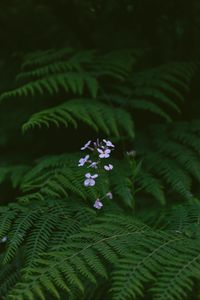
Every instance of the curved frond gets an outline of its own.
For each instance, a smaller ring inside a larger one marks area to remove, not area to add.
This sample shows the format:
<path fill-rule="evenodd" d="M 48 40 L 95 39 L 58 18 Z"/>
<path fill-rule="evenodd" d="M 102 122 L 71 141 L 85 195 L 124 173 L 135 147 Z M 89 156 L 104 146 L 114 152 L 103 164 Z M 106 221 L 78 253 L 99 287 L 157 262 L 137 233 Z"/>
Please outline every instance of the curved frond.
<path fill-rule="evenodd" d="M 59 126 L 63 125 L 67 127 L 71 124 L 76 127 L 77 125 L 77 120 L 81 121 L 87 124 L 97 131 L 100 130 L 104 131 L 108 135 L 114 135 L 119 136 L 120 129 L 124 130 L 129 136 L 133 137 L 134 135 L 133 123 L 131 117 L 128 113 L 121 109 L 117 108 L 110 108 L 108 105 L 96 102 L 94 104 L 91 100 L 85 99 L 75 99 L 59 105 L 59 106 L 42 111 L 33 115 L 28 122 L 23 125 L 23 130 L 25 131 L 36 126 L 40 127 L 44 125 L 48 127 L 52 123 L 59 127 Z"/>

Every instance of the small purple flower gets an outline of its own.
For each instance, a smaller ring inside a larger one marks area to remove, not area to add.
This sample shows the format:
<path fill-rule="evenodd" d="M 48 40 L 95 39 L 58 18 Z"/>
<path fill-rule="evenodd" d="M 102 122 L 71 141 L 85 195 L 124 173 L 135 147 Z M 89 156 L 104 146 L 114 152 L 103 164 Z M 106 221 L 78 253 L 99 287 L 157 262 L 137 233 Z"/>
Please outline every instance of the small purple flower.
<path fill-rule="evenodd" d="M 106 195 L 109 199 L 113 199 L 113 195 L 112 192 L 108 192 Z"/>
<path fill-rule="evenodd" d="M 91 167 L 97 169 L 97 166 L 98 162 L 93 162 L 87 167 Z"/>
<path fill-rule="evenodd" d="M 91 140 L 89 140 L 81 149 L 81 150 L 85 150 L 87 148 L 89 148 L 87 147 L 91 144 Z"/>
<path fill-rule="evenodd" d="M 103 141 L 106 145 L 108 147 L 115 147 L 112 143 L 111 141 L 104 139 L 103 140 Z"/>
<path fill-rule="evenodd" d="M 100 153 L 99 157 L 102 158 L 108 158 L 110 155 L 111 150 L 109 149 L 99 149 L 98 147 L 97 151 Z"/>
<path fill-rule="evenodd" d="M 94 179 L 98 177 L 98 174 L 92 175 L 90 173 L 86 173 L 85 176 L 87 178 L 84 182 L 84 184 L 86 187 L 90 186 L 94 186 L 95 184 L 95 180 Z"/>
<path fill-rule="evenodd" d="M 97 199 L 94 204 L 93 207 L 97 209 L 101 209 L 103 207 L 103 203 L 98 199 Z"/>
<path fill-rule="evenodd" d="M 79 162 L 78 166 L 84 166 L 84 164 L 88 161 L 89 157 L 89 155 L 84 156 L 86 157 L 80 159 Z"/>
<path fill-rule="evenodd" d="M 113 169 L 113 165 L 111 164 L 107 164 L 109 165 L 105 165 L 104 168 L 106 171 L 111 171 Z"/>

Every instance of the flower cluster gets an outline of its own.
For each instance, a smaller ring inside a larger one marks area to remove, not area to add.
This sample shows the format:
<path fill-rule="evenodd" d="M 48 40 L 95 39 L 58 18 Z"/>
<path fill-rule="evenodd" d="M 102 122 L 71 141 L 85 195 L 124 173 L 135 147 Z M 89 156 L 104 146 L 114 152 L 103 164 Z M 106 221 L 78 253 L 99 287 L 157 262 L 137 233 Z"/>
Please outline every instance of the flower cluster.
<path fill-rule="evenodd" d="M 104 163 L 105 159 L 108 159 L 110 156 L 115 147 L 112 143 L 111 141 L 104 139 L 100 142 L 98 138 L 97 141 L 93 142 L 90 140 L 82 147 L 81 148 L 82 152 L 84 150 L 88 150 L 92 151 L 92 155 L 95 159 L 96 160 L 92 160 L 89 154 L 79 160 L 78 166 L 80 167 L 87 166 L 87 168 L 92 168 L 96 170 L 96 174 L 92 174 L 88 171 L 85 175 L 84 186 L 87 187 L 91 187 L 95 185 L 96 183 L 95 179 L 99 176 L 99 172 L 101 169 L 106 171 L 110 171 L 113 169 L 113 165 L 109 163 L 107 164 Z M 110 199 L 113 197 L 111 192 L 108 192 L 105 196 L 100 199 L 98 197 L 95 202 L 93 206 L 97 209 L 101 209 L 103 206 L 103 202 L 102 204 L 101 200 L 106 197 Z"/>

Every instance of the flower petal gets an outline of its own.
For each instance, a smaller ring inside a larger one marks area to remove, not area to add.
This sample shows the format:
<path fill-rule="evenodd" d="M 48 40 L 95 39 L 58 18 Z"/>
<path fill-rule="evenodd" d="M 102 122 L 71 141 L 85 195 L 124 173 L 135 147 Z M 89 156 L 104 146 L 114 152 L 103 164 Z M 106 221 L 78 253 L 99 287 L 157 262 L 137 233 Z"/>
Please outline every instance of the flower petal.
<path fill-rule="evenodd" d="M 106 149 L 105 152 L 105 153 L 109 153 L 108 154 L 112 151 L 110 149 Z"/>
<path fill-rule="evenodd" d="M 90 186 L 90 180 L 92 179 L 86 179 L 84 182 L 84 184 L 86 187 Z"/>
<path fill-rule="evenodd" d="M 91 141 L 90 139 L 81 149 L 82 150 L 84 150 L 90 145 Z"/>
<path fill-rule="evenodd" d="M 93 179 L 89 179 L 90 181 L 90 186 L 94 186 L 95 184 L 95 180 Z"/>
<path fill-rule="evenodd" d="M 113 199 L 113 195 L 112 192 L 108 192 L 106 195 L 109 199 Z"/>
<path fill-rule="evenodd" d="M 86 173 L 85 176 L 87 178 L 91 178 L 91 174 L 90 173 Z"/>
<path fill-rule="evenodd" d="M 94 179 L 98 177 L 98 174 L 93 174 L 95 175 L 92 176 L 90 177 Z"/>
<path fill-rule="evenodd" d="M 102 154 L 103 153 L 105 152 L 101 149 L 97 148 L 97 151 Z"/>
<path fill-rule="evenodd" d="M 87 167 L 91 167 L 97 169 L 97 162 L 93 162 Z"/>
<path fill-rule="evenodd" d="M 112 143 L 111 141 L 104 139 L 103 138 L 103 142 L 107 145 L 105 146 L 111 147 L 115 147 Z"/>

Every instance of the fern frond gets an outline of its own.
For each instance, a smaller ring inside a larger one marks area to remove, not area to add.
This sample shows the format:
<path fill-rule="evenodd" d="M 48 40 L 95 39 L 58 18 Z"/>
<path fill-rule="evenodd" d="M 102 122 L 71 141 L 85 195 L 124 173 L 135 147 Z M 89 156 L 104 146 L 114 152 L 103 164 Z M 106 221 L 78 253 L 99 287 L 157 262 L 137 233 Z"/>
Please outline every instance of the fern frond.
<path fill-rule="evenodd" d="M 134 81 L 136 86 L 138 85 L 140 86 L 159 87 L 167 92 L 167 91 L 173 94 L 174 93 L 179 97 L 181 101 L 182 97 L 180 94 L 177 94 L 177 90 L 173 89 L 173 85 L 177 85 L 178 87 L 182 88 L 186 91 L 188 91 L 189 85 L 190 82 L 195 73 L 198 69 L 198 64 L 194 63 L 168 63 L 170 64 L 163 65 L 156 68 L 153 68 L 149 70 L 143 71 L 138 74 L 132 79 L 130 79 Z"/>
<path fill-rule="evenodd" d="M 35 69 L 28 71 L 22 72 L 17 75 L 16 80 L 20 80 L 24 79 L 27 80 L 33 78 L 38 78 L 52 74 L 65 72 L 74 71 L 83 71 L 83 66 L 86 64 L 92 63 L 93 59 L 94 51 L 88 50 L 89 51 L 84 51 L 78 52 L 69 57 L 67 60 L 55 60 L 60 58 L 58 56 L 55 51 L 55 57 L 53 57 L 53 52 L 50 56 L 49 53 L 46 57 L 46 63 L 44 66 L 44 57 L 40 63 L 40 66 L 42 63 L 42 65 Z M 22 64 L 22 69 L 25 65 L 23 64 Z M 39 60 L 37 62 L 39 65 Z M 38 57 L 40 60 L 41 58 Z M 47 59 L 48 56 L 48 61 Z M 29 64 L 30 66 L 30 61 Z M 27 62 L 26 64 L 27 67 Z"/>
<path fill-rule="evenodd" d="M 166 121 L 171 122 L 172 120 L 170 116 L 161 108 L 156 104 L 152 102 L 146 100 L 140 99 L 135 99 L 132 101 L 130 101 L 130 106 L 136 109 L 149 111 L 165 119 Z"/>
<path fill-rule="evenodd" d="M 193 288 L 194 280 L 200 280 L 198 269 L 199 259 L 199 224 L 200 208 L 199 203 L 193 203 L 185 207 L 181 206 L 177 207 L 176 214 L 183 209 L 182 217 L 184 225 L 180 230 L 179 224 L 166 230 L 153 229 L 131 216 L 118 213 L 105 213 L 101 216 L 90 219 L 92 215 L 89 209 L 85 210 L 82 216 L 82 208 L 78 210 L 69 207 L 64 202 L 60 203 L 53 202 L 43 206 L 43 215 L 38 217 L 29 233 L 24 245 L 24 251 L 30 251 L 35 253 L 30 260 L 26 261 L 21 270 L 21 276 L 14 287 L 10 284 L 10 289 L 5 296 L 9 299 L 23 300 L 27 298 L 34 299 L 46 299 L 46 294 L 50 294 L 59 299 L 63 289 L 65 295 L 74 295 L 73 299 L 78 298 L 77 294 L 82 295 L 89 283 L 89 288 L 98 282 L 100 278 L 108 279 L 108 271 L 112 270 L 111 277 L 111 287 L 109 291 L 109 299 L 118 300 L 136 299 L 144 294 L 148 285 L 154 299 L 168 299 L 173 300 L 184 299 Z M 73 218 L 81 223 L 71 227 L 66 235 L 62 237 L 67 224 L 71 223 Z M 197 225 L 192 228 L 194 235 L 189 236 L 186 231 L 192 225 Z M 166 217 L 166 222 L 170 223 L 170 213 Z M 35 244 L 41 251 L 34 251 Z M 53 223 L 49 224 L 51 217 Z"/>
<path fill-rule="evenodd" d="M 34 195 L 39 199 L 43 200 L 47 197 L 54 198 L 68 198 L 70 192 L 77 194 L 80 198 L 86 199 L 88 195 L 94 200 L 97 196 L 97 189 L 86 191 L 83 185 L 84 177 L 84 170 L 78 169 L 78 167 L 71 168 L 67 168 L 63 167 L 56 170 L 52 170 L 45 174 L 41 174 L 40 177 L 36 177 L 29 181 L 24 181 L 21 187 L 23 192 L 30 193 L 26 196 L 27 200 L 30 196 L 30 200 Z M 37 193 L 34 192 L 37 191 Z"/>
<path fill-rule="evenodd" d="M 59 221 L 59 214 L 58 212 L 57 214 L 55 210 L 52 210 L 51 212 L 42 216 L 37 220 L 37 224 L 30 235 L 27 240 L 27 245 L 25 253 L 26 259 L 26 265 L 30 267 L 30 268 L 34 265 L 34 260 L 38 257 L 40 253 L 44 252 L 47 248 L 54 229 L 56 228 Z"/>
<path fill-rule="evenodd" d="M 91 278 L 91 273 L 96 274 L 103 277 L 107 276 L 107 272 L 101 259 L 100 260 L 100 255 L 110 263 L 113 259 L 116 260 L 116 256 L 112 253 L 119 255 L 124 252 L 124 249 L 127 249 L 129 243 L 133 243 L 132 239 L 127 240 L 128 235 L 135 239 L 133 240 L 138 240 L 145 231 L 150 230 L 145 226 L 140 223 L 127 218 L 117 218 L 111 215 L 105 218 L 100 219 L 99 224 L 94 225 L 86 230 L 83 234 L 74 235 L 71 245 L 61 245 L 54 248 L 54 250 L 48 253 L 36 261 L 40 264 L 41 268 L 45 267 L 46 271 L 41 273 L 39 269 L 31 273 L 28 269 L 24 269 L 24 274 L 30 273 L 25 277 L 27 282 L 19 283 L 9 295 L 9 299 L 24 299 L 27 295 L 28 292 L 33 299 L 37 286 L 42 294 L 43 289 L 49 289 L 54 296 L 58 297 L 58 290 L 62 285 L 57 283 L 60 282 L 60 277 L 65 279 L 65 284 L 68 289 L 83 289 L 81 275 L 87 278 Z M 104 250 L 102 252 L 102 245 L 106 244 L 110 252 L 110 254 L 106 250 L 106 257 Z M 109 228 L 105 223 L 110 224 Z M 78 264 L 81 260 L 82 264 Z"/>
<path fill-rule="evenodd" d="M 133 64 L 136 62 L 138 56 L 142 55 L 141 51 L 133 50 L 115 50 L 99 57 L 98 57 L 94 60 L 94 64 L 91 65 L 91 69 L 98 77 L 104 75 L 110 75 L 115 78 L 116 77 L 122 80 L 127 77 L 128 74 L 132 69 Z"/>
<path fill-rule="evenodd" d="M 195 177 L 197 181 L 200 181 L 200 171 L 199 173 L 200 168 L 200 164 L 198 156 L 192 151 L 188 148 L 180 144 L 161 137 L 160 140 L 155 141 L 155 143 L 157 147 L 161 152 L 169 157 L 175 158 L 175 160 L 187 170 L 191 175 Z"/>
<path fill-rule="evenodd" d="M 9 231 L 11 227 L 12 223 L 12 222 L 15 218 L 18 210 L 12 209 L 8 206 L 6 207 L 1 207 L 1 211 L 0 212 L 1 216 L 0 229 L 0 237 L 1 239 L 8 234 Z"/>
<path fill-rule="evenodd" d="M 198 64 L 192 63 L 173 63 L 146 70 L 129 75 L 127 82 L 125 87 L 113 85 L 112 88 L 114 92 L 108 97 L 112 101 L 122 105 L 125 107 L 131 107 L 144 110 L 149 111 L 159 116 L 169 122 L 172 120 L 171 114 L 174 118 L 174 111 L 179 114 L 181 111 L 181 103 L 185 100 L 189 85 L 195 73 L 198 69 Z"/>
<path fill-rule="evenodd" d="M 57 60 L 67 56 L 75 51 L 71 48 L 61 48 L 63 49 L 54 50 L 56 49 L 51 49 L 44 51 L 39 51 L 27 54 L 24 58 L 24 62 L 22 64 L 22 68 L 25 68 L 33 66 L 38 65 L 48 64 L 50 62 L 57 61 Z"/>
<path fill-rule="evenodd" d="M 178 299 L 186 299 L 191 291 L 192 291 L 194 279 L 200 280 L 200 270 L 199 272 L 200 259 L 199 248 L 200 244 L 198 239 L 191 244 L 189 243 L 183 243 L 181 248 L 177 246 L 179 253 L 178 259 L 173 257 L 170 260 L 168 265 L 165 269 L 164 273 L 160 276 L 155 285 L 152 289 L 154 295 L 154 299 L 158 300 Z M 186 252 L 183 250 L 185 245 L 187 248 Z"/>
<path fill-rule="evenodd" d="M 11 181 L 12 187 L 15 188 L 19 186 L 24 176 L 29 169 L 29 166 L 27 165 L 9 165 L 5 166 L 0 166 L 0 183 L 2 183 L 6 181 L 7 180 Z"/>
<path fill-rule="evenodd" d="M 155 280 L 154 273 L 162 271 L 162 264 L 166 264 L 166 259 L 170 259 L 176 254 L 176 250 L 174 248 L 176 244 L 181 238 L 174 237 L 166 234 L 162 233 L 162 237 L 159 233 L 150 233 L 148 237 L 147 233 L 146 239 L 142 239 L 140 243 L 140 248 L 136 250 L 133 254 L 129 254 L 120 260 L 112 275 L 112 285 L 111 292 L 113 295 L 112 300 L 118 300 L 137 299 L 138 296 L 143 296 L 144 290 L 144 286 L 147 282 L 152 284 Z"/>
<path fill-rule="evenodd" d="M 40 211 L 36 210 L 29 211 L 25 211 L 21 213 L 12 227 L 12 230 L 10 231 L 9 238 L 8 246 L 4 256 L 3 263 L 7 263 L 15 256 L 16 252 L 19 247 L 23 242 L 28 230 L 32 227 L 36 218 Z"/>
<path fill-rule="evenodd" d="M 0 264 L 1 265 L 0 278 L 0 294 L 2 297 L 6 296 L 6 295 L 10 289 L 14 287 L 14 286 L 20 278 L 19 262 L 19 257 L 16 257 L 15 260 L 8 264 Z M 2 260 L 3 254 L 2 256 L 0 260 L 1 262 Z"/>
<path fill-rule="evenodd" d="M 134 185 L 133 174 L 133 170 L 132 170 L 130 165 L 125 161 L 117 161 L 119 162 L 115 163 L 116 167 L 114 168 L 113 173 L 111 177 L 111 188 L 115 194 L 117 196 L 118 196 L 122 203 L 123 203 L 127 206 L 133 208 L 134 204 L 133 183 Z"/>
<path fill-rule="evenodd" d="M 183 197 L 186 199 L 190 199 L 191 197 L 191 191 L 190 193 L 191 185 L 191 178 L 188 173 L 181 169 L 179 165 L 172 160 L 169 159 L 165 156 L 161 156 L 157 154 L 153 155 L 154 154 L 149 154 L 146 158 L 151 172 L 156 176 L 160 176 L 165 182 L 165 184 L 169 185 L 171 189 L 178 193 Z"/>
<path fill-rule="evenodd" d="M 170 108 L 180 114 L 179 102 L 185 100 L 185 93 L 188 88 L 189 84 L 198 68 L 197 64 L 191 63 L 173 63 L 149 70 L 146 70 L 135 75 L 131 78 L 131 82 L 133 86 L 133 90 L 131 98 L 134 104 L 134 99 L 140 97 L 141 99 L 157 105 L 161 108 L 163 103 L 165 106 Z M 149 109 L 153 110 L 150 105 L 146 107 L 147 111 Z M 187 70 L 187 72 L 183 72 L 183 70 Z M 139 100 L 136 101 L 139 102 Z"/>
<path fill-rule="evenodd" d="M 133 123 L 131 117 L 128 113 L 121 109 L 117 108 L 110 108 L 108 105 L 96 102 L 93 103 L 91 100 L 85 99 L 75 99 L 59 105 L 59 106 L 42 111 L 33 115 L 28 122 L 23 125 L 23 131 L 33 128 L 37 126 L 40 127 L 44 125 L 48 127 L 52 123 L 59 127 L 61 125 L 68 127 L 69 123 L 76 127 L 77 127 L 77 120 L 81 121 L 91 126 L 94 130 L 98 131 L 99 129 L 103 131 L 108 135 L 114 135 L 119 136 L 120 129 L 123 129 L 128 135 L 132 137 L 134 136 Z"/>
<path fill-rule="evenodd" d="M 165 186 L 169 185 L 171 190 L 177 192 L 185 198 L 189 200 L 193 197 L 191 190 L 192 183 L 196 182 L 198 183 L 200 179 L 199 149 L 200 141 L 200 137 L 198 133 L 198 129 L 193 126 L 189 126 L 189 123 L 185 122 L 178 122 L 171 125 L 158 125 L 151 128 L 145 136 L 141 136 L 136 143 L 138 146 L 138 152 L 143 160 L 144 167 L 144 171 L 150 172 L 156 179 L 158 175 L 160 183 Z"/>
<path fill-rule="evenodd" d="M 146 193 L 153 196 L 159 203 L 163 205 L 166 203 L 164 191 L 164 188 L 159 179 L 155 177 L 150 173 L 143 170 L 140 170 L 139 174 L 136 177 L 136 184 L 138 187 L 136 191 L 136 193 L 140 191 L 141 190 Z"/>
<path fill-rule="evenodd" d="M 53 95 L 59 93 L 60 89 L 63 89 L 66 93 L 72 92 L 75 94 L 83 94 L 85 87 L 89 90 L 91 96 L 95 98 L 97 94 L 98 86 L 96 79 L 85 72 L 70 72 L 66 73 L 61 73 L 50 75 L 46 77 L 29 82 L 14 90 L 12 90 L 1 95 L 1 100 L 10 97 L 25 97 L 30 95 L 33 96 L 37 94 L 42 95 L 46 93 Z"/>

